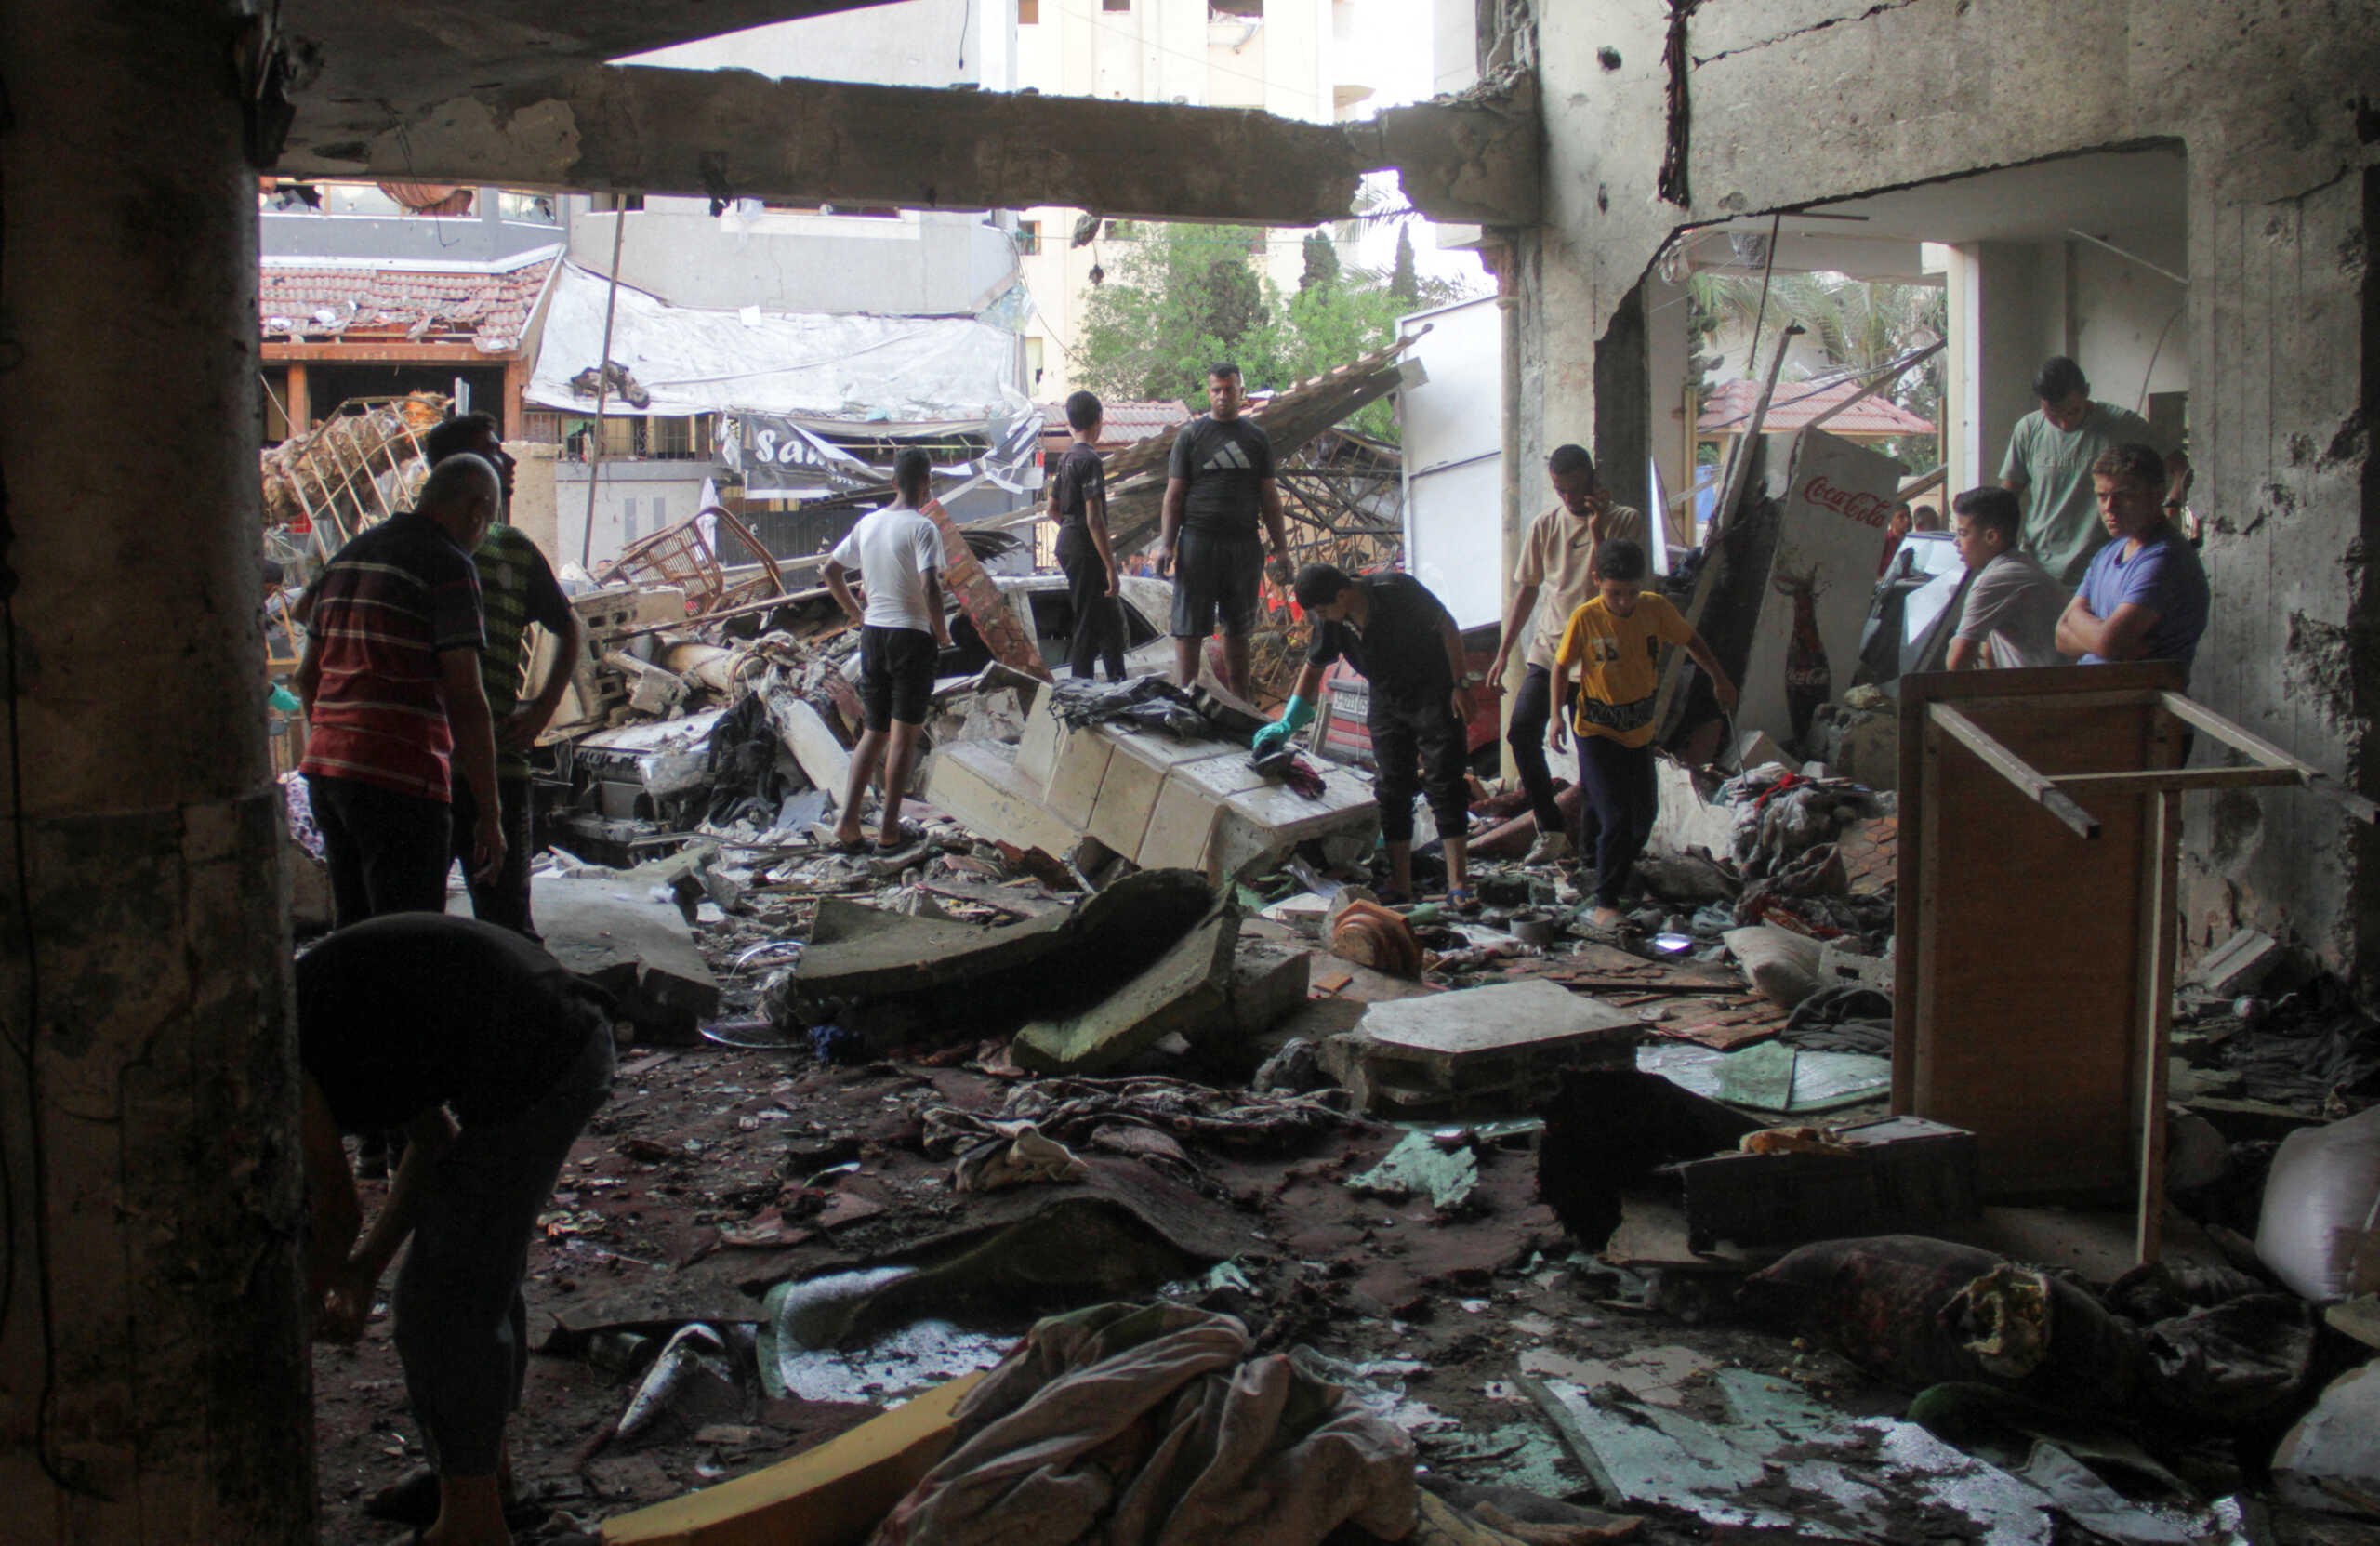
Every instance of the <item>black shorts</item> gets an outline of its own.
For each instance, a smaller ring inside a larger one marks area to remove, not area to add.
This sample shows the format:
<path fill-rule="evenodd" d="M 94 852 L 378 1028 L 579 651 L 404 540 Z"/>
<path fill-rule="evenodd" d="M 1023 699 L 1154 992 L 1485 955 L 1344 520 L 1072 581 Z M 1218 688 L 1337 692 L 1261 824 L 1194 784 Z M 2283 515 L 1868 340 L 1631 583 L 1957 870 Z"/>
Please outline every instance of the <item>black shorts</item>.
<path fill-rule="evenodd" d="M 863 626 L 860 656 L 862 698 L 866 729 L 875 732 L 885 732 L 894 720 L 914 725 L 923 723 L 936 677 L 938 648 L 932 636 L 918 628 Z"/>
<path fill-rule="evenodd" d="M 1243 636 L 1254 631 L 1261 614 L 1260 593 L 1264 550 L 1258 535 L 1227 535 L 1185 529 L 1179 534 L 1174 564 L 1174 601 L 1170 632 L 1176 638 L 1203 639 L 1218 628 L 1225 636 Z"/>

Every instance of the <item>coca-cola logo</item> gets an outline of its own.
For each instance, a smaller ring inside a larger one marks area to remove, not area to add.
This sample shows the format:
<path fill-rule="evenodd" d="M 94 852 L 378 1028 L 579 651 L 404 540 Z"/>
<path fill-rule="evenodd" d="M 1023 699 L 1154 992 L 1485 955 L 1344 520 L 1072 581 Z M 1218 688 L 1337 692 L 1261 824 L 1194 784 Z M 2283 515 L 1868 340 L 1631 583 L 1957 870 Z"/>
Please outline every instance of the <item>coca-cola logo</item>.
<path fill-rule="evenodd" d="M 1892 506 L 1890 501 L 1879 496 L 1841 488 L 1830 483 L 1823 475 L 1816 475 L 1802 489 L 1802 497 L 1811 504 L 1832 509 L 1845 518 L 1881 530 L 1886 526 Z"/>

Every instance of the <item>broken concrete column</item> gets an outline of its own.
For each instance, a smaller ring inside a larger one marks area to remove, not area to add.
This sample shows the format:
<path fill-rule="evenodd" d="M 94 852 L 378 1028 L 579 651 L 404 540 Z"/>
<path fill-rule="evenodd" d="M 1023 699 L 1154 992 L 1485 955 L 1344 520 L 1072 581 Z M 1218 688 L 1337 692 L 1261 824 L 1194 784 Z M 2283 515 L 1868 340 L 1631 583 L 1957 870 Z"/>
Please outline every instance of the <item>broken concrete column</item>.
<path fill-rule="evenodd" d="M 252 9 L 219 0 L 175 5 L 97 3 L 0 9 L 8 113 L 0 139 L 7 204 L 0 293 L 10 413 L 0 416 L 0 459 L 16 518 L 6 654 L 23 782 L 6 791 L 23 817 L 0 828 L 0 1130 L 9 1196 L 0 1346 L 0 1487 L 10 1539 L 303 1543 L 314 1539 L 311 1425 L 298 1251 L 302 1222 L 279 798 L 267 754 L 258 547 L 256 202 L 236 67 Z M 65 425 L 117 427 L 98 458 Z"/>

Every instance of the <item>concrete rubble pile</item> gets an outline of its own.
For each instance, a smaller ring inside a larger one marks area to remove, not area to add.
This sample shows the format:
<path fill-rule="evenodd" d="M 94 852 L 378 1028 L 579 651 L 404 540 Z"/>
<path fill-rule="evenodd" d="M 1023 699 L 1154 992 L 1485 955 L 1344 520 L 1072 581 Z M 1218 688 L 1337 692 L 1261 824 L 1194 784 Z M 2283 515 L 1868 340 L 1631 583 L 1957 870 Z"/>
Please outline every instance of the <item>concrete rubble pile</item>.
<path fill-rule="evenodd" d="M 1475 912 L 1380 904 L 1368 780 L 1326 759 L 1284 782 L 1250 765 L 1245 707 L 1157 682 L 1054 684 L 998 663 L 941 684 L 908 844 L 843 853 L 826 838 L 856 714 L 836 628 L 778 618 L 749 640 L 663 653 L 704 697 L 579 738 L 575 758 L 613 805 L 563 821 L 536 887 L 539 924 L 561 958 L 624 993 L 635 1037 L 614 1103 L 565 1170 L 533 1259 L 534 1339 L 573 1378 L 584 1444 L 542 1484 L 550 1531 L 597 1523 L 607 1541 L 957 1541 L 1020 1528 L 1019 1467 L 1108 1481 L 1032 1515 L 1036 1539 L 1244 1539 L 1477 1542 L 1698 1539 L 1734 1530 L 1834 1540 L 2347 1541 L 2353 1515 L 2380 1516 L 2370 1357 L 2380 1341 L 2380 1146 L 2355 1110 L 2380 1094 L 2380 1029 L 2262 935 L 2207 952 L 2178 993 L 2165 1260 L 2135 1268 L 2128 1217 L 2012 1205 L 1982 1194 L 1976 1135 L 1891 1110 L 1894 797 L 1776 761 L 1726 776 L 1661 759 L 1661 822 L 1618 929 L 1598 930 L 1577 866 L 1522 863 L 1530 824 L 1515 792 L 1474 789 Z M 1237 1401 L 1272 1447 L 1262 1473 L 1202 1436 Z M 1109 1471 L 1132 1423 L 1177 1437 Z"/>

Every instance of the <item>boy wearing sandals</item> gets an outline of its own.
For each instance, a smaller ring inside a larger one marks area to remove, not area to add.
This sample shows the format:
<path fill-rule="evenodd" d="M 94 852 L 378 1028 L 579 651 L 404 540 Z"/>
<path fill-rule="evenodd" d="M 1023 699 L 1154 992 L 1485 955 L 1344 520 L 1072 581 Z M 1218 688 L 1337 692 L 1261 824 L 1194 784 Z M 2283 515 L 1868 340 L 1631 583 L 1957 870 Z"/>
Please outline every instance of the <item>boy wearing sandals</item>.
<path fill-rule="evenodd" d="M 1324 667 L 1343 656 L 1370 684 L 1368 724 L 1373 746 L 1377 802 L 1391 864 L 1393 900 L 1405 901 L 1413 895 L 1411 863 L 1414 796 L 1426 794 L 1440 831 L 1448 876 L 1448 904 L 1459 912 L 1472 906 L 1465 837 L 1470 796 L 1466 777 L 1466 728 L 1471 709 L 1462 685 L 1467 670 L 1460 632 L 1440 601 L 1408 574 L 1350 576 L 1333 565 L 1311 563 L 1295 575 L 1294 595 L 1313 621 L 1313 634 L 1306 662 L 1280 720 L 1257 732 L 1254 748 L 1261 754 L 1278 748 L 1311 719 Z"/>
<path fill-rule="evenodd" d="M 1652 830 L 1659 808 L 1652 746 L 1661 645 L 1677 644 L 1711 677 L 1722 709 L 1733 710 L 1739 692 L 1700 636 L 1663 596 L 1643 594 L 1646 551 L 1633 541 L 1614 538 L 1599 545 L 1593 559 L 1597 592 L 1573 612 L 1557 650 L 1552 682 L 1553 703 L 1570 707 L 1575 716 L 1580 787 L 1598 821 L 1594 927 L 1612 930 L 1624 921 L 1617 905 Z M 1557 755 L 1565 750 L 1565 715 L 1557 710 L 1551 721 L 1546 744 Z M 1574 673 L 1579 682 L 1575 700 L 1570 692 Z"/>
<path fill-rule="evenodd" d="M 866 730 L 853 752 L 834 837 L 841 850 L 856 853 L 866 845 L 861 810 L 866 788 L 881 762 L 886 776 L 878 852 L 897 852 L 906 846 L 899 817 L 906 789 L 914 770 L 918 740 L 935 681 L 938 651 L 951 646 L 939 580 L 944 557 L 942 533 L 921 511 L 929 496 L 932 465 L 924 450 L 912 446 L 900 451 L 893 465 L 896 501 L 862 518 L 833 550 L 825 568 L 825 581 L 837 601 L 862 631 L 860 692 Z M 845 576 L 857 572 L 866 596 L 865 608 L 853 595 Z"/>

